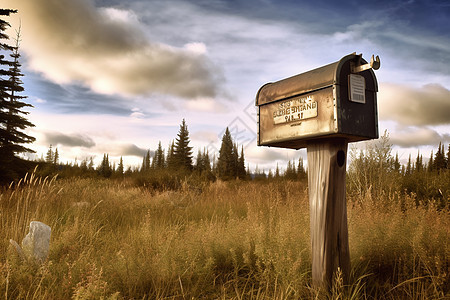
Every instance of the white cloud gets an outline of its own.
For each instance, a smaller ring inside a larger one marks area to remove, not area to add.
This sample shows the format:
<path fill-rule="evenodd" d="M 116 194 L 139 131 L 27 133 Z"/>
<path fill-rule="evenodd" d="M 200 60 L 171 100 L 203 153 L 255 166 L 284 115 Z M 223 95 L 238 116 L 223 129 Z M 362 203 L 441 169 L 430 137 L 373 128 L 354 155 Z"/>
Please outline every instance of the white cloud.
<path fill-rule="evenodd" d="M 207 49 L 205 44 L 204 43 L 195 42 L 191 43 L 185 44 L 183 48 L 193 53 L 201 55 L 206 54 L 207 54 Z"/>
<path fill-rule="evenodd" d="M 380 119 L 390 120 L 394 120 L 403 125 L 421 126 L 426 125 L 441 125 L 450 124 L 450 91 L 439 84 L 429 84 L 419 88 L 415 88 L 403 85 L 384 83 L 380 85 L 379 100 L 379 113 Z"/>
<path fill-rule="evenodd" d="M 22 49 L 26 52 L 31 68 L 43 74 L 53 81 L 61 84 L 80 83 L 100 93 L 110 94 L 137 95 L 160 93 L 174 95 L 181 98 L 214 97 L 220 94 L 220 72 L 203 53 L 207 49 L 200 43 L 192 44 L 185 49 L 173 47 L 148 40 L 134 13 L 114 8 L 96 8 L 91 0 L 39 0 L 27 1 L 7 0 L 4 5 L 17 8 L 19 12 L 18 16 L 22 22 Z"/>
<path fill-rule="evenodd" d="M 404 148 L 417 147 L 426 145 L 433 146 L 437 145 L 441 142 L 446 143 L 450 142 L 450 134 L 439 134 L 437 131 L 427 127 L 420 128 L 416 127 L 406 127 L 408 128 L 399 129 L 391 134 L 390 135 L 390 141 L 394 144 Z"/>

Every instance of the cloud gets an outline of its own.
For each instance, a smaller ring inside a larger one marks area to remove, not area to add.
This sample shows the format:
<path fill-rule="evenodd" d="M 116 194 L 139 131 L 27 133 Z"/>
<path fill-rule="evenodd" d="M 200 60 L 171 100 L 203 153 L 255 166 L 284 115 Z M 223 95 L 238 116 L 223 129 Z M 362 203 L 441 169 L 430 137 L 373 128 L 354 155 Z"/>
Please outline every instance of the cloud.
<path fill-rule="evenodd" d="M 201 131 L 197 131 L 190 134 L 191 139 L 194 140 L 209 143 L 213 143 L 219 141 L 219 137 L 217 133 L 217 132 L 210 131 L 204 130 L 199 130 Z"/>
<path fill-rule="evenodd" d="M 61 145 L 73 147 L 80 147 L 91 148 L 96 145 L 94 141 L 89 137 L 84 135 L 78 134 L 65 134 L 58 132 L 46 132 L 44 134 L 46 142 L 53 145 Z"/>
<path fill-rule="evenodd" d="M 394 120 L 403 125 L 421 126 L 426 125 L 441 125 L 450 124 L 450 91 L 444 87 L 438 84 L 429 84 L 419 88 L 414 88 L 402 85 L 384 83 L 380 86 L 379 99 L 379 113 L 380 119 L 389 120 Z"/>
<path fill-rule="evenodd" d="M 96 8 L 91 0 L 6 0 L 5 6 L 14 7 L 20 11 L 18 15 L 22 23 L 22 48 L 26 53 L 31 68 L 43 74 L 48 78 L 59 84 L 80 83 L 99 93 L 129 95 L 146 95 L 154 93 L 170 94 L 183 98 L 214 97 L 220 94 L 219 83 L 221 73 L 206 56 L 206 45 L 199 43 L 192 43 L 183 48 L 177 48 L 149 41 L 134 12 L 110 8 Z"/>
<path fill-rule="evenodd" d="M 260 147 L 251 147 L 246 149 L 245 155 L 245 159 L 248 159 L 255 163 L 259 164 L 263 166 L 267 164 L 272 164 L 277 161 L 297 160 L 305 151 L 300 151 L 289 149 L 274 148 Z"/>
<path fill-rule="evenodd" d="M 125 145 L 120 145 L 114 148 L 116 149 L 113 154 L 117 156 L 131 156 L 144 157 L 149 149 L 140 148 L 134 144 L 123 144 Z M 151 156 L 153 156 L 154 152 L 155 151 L 151 151 Z"/>
<path fill-rule="evenodd" d="M 407 148 L 412 147 L 417 147 L 421 146 L 426 145 L 432 146 L 437 145 L 441 142 L 446 143 L 450 142 L 450 134 L 440 134 L 436 131 L 430 128 L 425 128 L 409 127 L 402 130 L 398 130 L 390 134 L 390 142 L 401 147 Z"/>

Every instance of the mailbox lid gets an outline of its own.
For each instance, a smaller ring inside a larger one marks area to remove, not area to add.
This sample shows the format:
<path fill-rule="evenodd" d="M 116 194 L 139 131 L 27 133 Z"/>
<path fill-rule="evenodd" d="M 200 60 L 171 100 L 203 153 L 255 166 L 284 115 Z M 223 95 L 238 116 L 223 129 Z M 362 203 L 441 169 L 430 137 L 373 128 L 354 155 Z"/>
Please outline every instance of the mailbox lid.
<path fill-rule="evenodd" d="M 256 97 L 256 105 L 258 106 L 283 99 L 307 93 L 337 84 L 338 85 L 344 82 L 347 82 L 347 79 L 341 79 L 341 70 L 344 66 L 348 67 L 350 63 L 361 64 L 367 63 L 361 56 L 354 53 L 344 57 L 338 61 L 316 69 L 300 74 L 272 83 L 268 83 L 262 86 L 259 90 Z M 371 80 L 376 84 L 374 85 L 369 85 L 365 88 L 377 92 L 376 80 Z M 374 79 L 375 77 L 372 70 L 369 70 L 370 76 Z"/>

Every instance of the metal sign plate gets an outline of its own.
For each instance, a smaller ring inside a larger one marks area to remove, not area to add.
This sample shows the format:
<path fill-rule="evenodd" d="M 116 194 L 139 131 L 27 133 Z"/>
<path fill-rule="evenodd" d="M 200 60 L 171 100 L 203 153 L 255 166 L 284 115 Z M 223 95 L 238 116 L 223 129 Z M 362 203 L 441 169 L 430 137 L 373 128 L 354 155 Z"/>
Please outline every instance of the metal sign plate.
<path fill-rule="evenodd" d="M 317 101 L 313 101 L 313 96 L 308 96 L 306 97 L 299 97 L 279 102 L 278 105 L 278 109 L 273 112 L 273 118 L 274 124 L 281 124 L 290 122 L 299 121 L 311 118 L 317 117 L 318 106 Z"/>
<path fill-rule="evenodd" d="M 276 142 L 302 139 L 314 136 L 330 134 L 335 132 L 335 113 L 334 109 L 335 105 L 333 94 L 333 87 L 329 87 L 312 93 L 274 102 L 259 106 L 259 139 L 260 145 L 270 145 Z"/>
<path fill-rule="evenodd" d="M 365 94 L 365 80 L 363 76 L 356 74 L 349 74 L 349 100 L 353 102 L 362 103 L 366 103 Z"/>

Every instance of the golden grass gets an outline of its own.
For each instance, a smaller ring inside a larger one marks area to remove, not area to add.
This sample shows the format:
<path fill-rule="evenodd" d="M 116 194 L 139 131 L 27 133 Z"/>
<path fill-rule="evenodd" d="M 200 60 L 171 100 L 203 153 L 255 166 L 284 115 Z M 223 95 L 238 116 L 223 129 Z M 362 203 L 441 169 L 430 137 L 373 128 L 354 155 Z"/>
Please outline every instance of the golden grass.
<path fill-rule="evenodd" d="M 125 183 L 94 179 L 38 179 L 31 175 L 15 187 L 4 190 L 0 196 L 0 297 L 7 299 L 209 299 L 320 299 L 326 297 L 342 299 L 442 299 L 448 296 L 450 220 L 447 210 L 439 212 L 431 207 L 404 207 L 408 199 L 402 198 L 403 204 L 387 199 L 348 199 L 350 249 L 354 277 L 351 286 L 346 286 L 337 278 L 331 295 L 325 296 L 310 287 L 310 255 L 309 212 L 306 184 L 296 182 L 218 182 L 195 187 L 184 184 L 180 190 L 155 193 Z M 51 226 L 52 232 L 49 260 L 40 266 L 23 263 L 8 242 L 10 238 L 20 242 L 27 232 L 31 220 L 41 221 Z"/>

